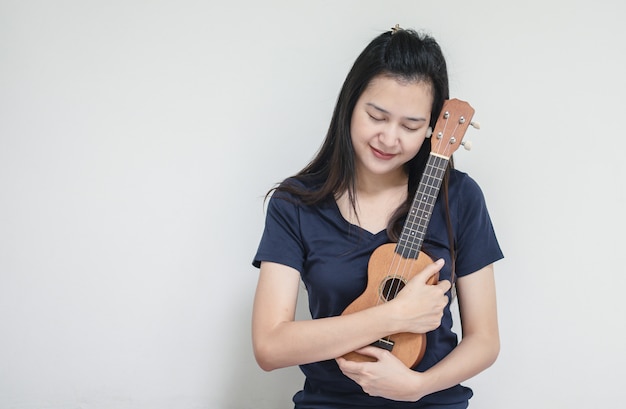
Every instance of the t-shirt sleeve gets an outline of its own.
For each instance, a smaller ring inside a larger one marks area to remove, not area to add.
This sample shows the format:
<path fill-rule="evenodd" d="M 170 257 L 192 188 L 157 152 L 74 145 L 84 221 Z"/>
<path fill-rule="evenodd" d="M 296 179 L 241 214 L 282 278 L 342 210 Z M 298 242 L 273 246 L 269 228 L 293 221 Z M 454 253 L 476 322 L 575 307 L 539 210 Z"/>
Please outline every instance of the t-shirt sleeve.
<path fill-rule="evenodd" d="M 456 251 L 456 275 L 463 276 L 472 273 L 502 258 L 503 254 L 497 240 L 482 191 L 476 182 L 467 175 L 463 181 L 459 197 L 458 206 L 459 215 Z"/>
<path fill-rule="evenodd" d="M 294 199 L 289 197 L 280 197 L 281 193 L 276 193 L 270 198 L 267 209 L 265 225 L 258 249 L 252 263 L 255 267 L 259 268 L 262 261 L 268 261 L 286 265 L 302 272 L 305 256 L 303 242 L 301 237 L 300 224 L 300 208 L 296 203 Z"/>

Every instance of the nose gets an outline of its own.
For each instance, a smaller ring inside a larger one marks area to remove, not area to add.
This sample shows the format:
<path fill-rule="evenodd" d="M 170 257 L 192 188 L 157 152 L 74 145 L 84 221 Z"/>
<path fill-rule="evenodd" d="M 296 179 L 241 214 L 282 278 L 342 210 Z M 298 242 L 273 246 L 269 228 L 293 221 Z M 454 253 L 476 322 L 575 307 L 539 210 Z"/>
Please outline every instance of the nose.
<path fill-rule="evenodd" d="M 384 146 L 391 147 L 395 146 L 398 142 L 398 130 L 396 125 L 392 124 L 388 124 L 379 132 L 378 137 L 379 140 Z"/>

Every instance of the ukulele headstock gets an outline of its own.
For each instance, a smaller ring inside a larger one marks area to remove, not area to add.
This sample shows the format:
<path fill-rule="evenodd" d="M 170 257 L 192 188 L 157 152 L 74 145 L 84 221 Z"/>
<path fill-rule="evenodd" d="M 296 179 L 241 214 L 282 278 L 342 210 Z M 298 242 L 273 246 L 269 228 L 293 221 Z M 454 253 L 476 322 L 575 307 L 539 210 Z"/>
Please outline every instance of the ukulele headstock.
<path fill-rule="evenodd" d="M 449 159 L 456 150 L 462 145 L 468 150 L 472 148 L 469 142 L 463 142 L 463 138 L 470 124 L 477 129 L 481 128 L 478 124 L 471 121 L 475 111 L 467 102 L 456 99 L 450 99 L 445 101 L 433 132 L 432 131 L 431 149 L 431 153 L 444 157 Z"/>

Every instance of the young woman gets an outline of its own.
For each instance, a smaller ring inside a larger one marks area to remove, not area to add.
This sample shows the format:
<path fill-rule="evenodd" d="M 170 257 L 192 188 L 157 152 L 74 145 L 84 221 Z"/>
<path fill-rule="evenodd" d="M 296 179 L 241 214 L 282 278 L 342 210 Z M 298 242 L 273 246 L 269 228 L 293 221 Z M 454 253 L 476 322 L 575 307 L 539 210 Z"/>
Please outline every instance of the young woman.
<path fill-rule="evenodd" d="M 318 154 L 303 170 L 274 188 L 268 204 L 265 229 L 253 264 L 261 269 L 254 304 L 252 332 L 255 357 L 264 371 L 298 364 L 306 377 L 304 388 L 293 397 L 296 409 L 385 408 L 466 408 L 473 391 L 459 384 L 490 366 L 498 355 L 499 345 L 493 263 L 502 257 L 480 188 L 469 176 L 449 166 L 430 221 L 422 248 L 434 261 L 412 278 L 393 300 L 342 316 L 344 309 L 366 289 L 367 266 L 371 253 L 379 246 L 397 240 L 430 152 L 429 134 L 449 94 L 446 63 L 438 44 L 432 37 L 396 27 L 374 39 L 359 56 L 342 86 L 326 138 Z M 375 340 L 401 332 L 426 334 L 426 351 L 422 360 L 412 369 L 386 350 L 369 345 Z M 300 279 L 306 286 L 312 320 L 296 321 L 294 316 Z M 451 329 L 451 282 L 456 286 L 462 326 L 461 343 Z M 353 350 L 375 359 L 371 362 L 358 362 L 340 357 Z M 436 285 L 427 284 L 427 279 L 438 272 L 440 279 Z"/>

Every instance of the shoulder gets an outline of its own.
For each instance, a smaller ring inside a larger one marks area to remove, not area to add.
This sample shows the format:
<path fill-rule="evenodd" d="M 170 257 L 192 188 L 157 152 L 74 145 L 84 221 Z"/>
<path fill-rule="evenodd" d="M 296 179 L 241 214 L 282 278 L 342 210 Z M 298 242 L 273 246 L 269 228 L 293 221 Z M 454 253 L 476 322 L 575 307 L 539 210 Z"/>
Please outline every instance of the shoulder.
<path fill-rule="evenodd" d="M 499 259 L 503 256 L 496 237 L 483 192 L 477 182 L 466 173 L 456 170 L 452 170 L 450 180 L 450 205 L 454 221 L 457 252 L 457 275 L 460 277 L 478 270 L 487 265 Z"/>
<path fill-rule="evenodd" d="M 463 207 L 471 206 L 471 204 L 482 206 L 485 200 L 483 192 L 478 183 L 470 176 L 466 173 L 455 169 L 451 170 L 449 184 L 449 193 L 450 201 L 463 204 Z"/>
<path fill-rule="evenodd" d="M 294 216 L 302 211 L 306 212 L 319 206 L 308 204 L 308 198 L 319 188 L 317 183 L 305 179 L 293 177 L 289 177 L 276 186 L 270 193 L 268 208 L 268 212 L 290 213 Z"/>
<path fill-rule="evenodd" d="M 304 195 L 314 192 L 320 185 L 313 181 L 303 178 L 294 176 L 287 178 L 277 185 L 272 191 L 272 197 L 287 199 L 297 199 Z"/>
<path fill-rule="evenodd" d="M 466 191 L 470 193 L 474 192 L 481 192 L 480 186 L 478 184 L 473 178 L 466 173 L 457 169 L 452 169 L 450 173 L 450 188 L 465 192 Z"/>
<path fill-rule="evenodd" d="M 322 183 L 312 178 L 304 176 L 293 176 L 284 180 L 270 191 L 270 204 L 273 202 L 288 202 L 296 206 L 306 206 L 319 204 L 326 202 L 327 198 L 321 197 L 319 193 Z"/>

